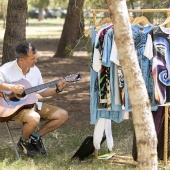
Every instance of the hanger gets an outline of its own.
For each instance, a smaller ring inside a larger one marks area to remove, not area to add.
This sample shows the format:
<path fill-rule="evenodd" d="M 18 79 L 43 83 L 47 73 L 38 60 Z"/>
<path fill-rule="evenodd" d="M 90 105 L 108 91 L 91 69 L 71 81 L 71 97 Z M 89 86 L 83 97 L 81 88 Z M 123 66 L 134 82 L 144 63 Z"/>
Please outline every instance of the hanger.
<path fill-rule="evenodd" d="M 103 18 L 99 23 L 95 25 L 95 27 L 102 26 L 104 24 L 108 23 L 112 23 L 112 22 L 111 18 L 107 17 L 105 18 Z"/>
<path fill-rule="evenodd" d="M 132 25 L 137 25 L 138 23 L 138 21 L 140 17 L 136 17 L 132 23 Z"/>
<path fill-rule="evenodd" d="M 84 34 L 86 34 L 90 35 L 91 34 L 90 30 L 91 32 L 91 28 L 87 28 L 89 29 L 84 30 Z"/>
<path fill-rule="evenodd" d="M 99 22 L 101 23 L 96 24 L 95 27 L 102 26 L 104 24 L 108 23 L 112 23 L 112 22 L 111 18 L 107 17 L 105 18 L 104 18 Z M 131 15 L 129 18 L 131 23 L 132 21 L 133 23 L 134 19 Z"/>
<path fill-rule="evenodd" d="M 95 29 L 97 27 L 100 27 L 104 24 L 108 23 L 112 23 L 112 22 L 111 18 L 107 17 L 105 18 L 103 18 L 99 23 L 95 25 Z M 87 28 L 89 29 L 84 30 L 84 34 L 90 34 L 90 32 L 91 28 Z M 101 28 L 97 28 L 99 29 Z"/>
<path fill-rule="evenodd" d="M 163 23 L 158 26 L 163 26 L 169 23 L 170 23 L 170 15 Z"/>
<path fill-rule="evenodd" d="M 147 25 L 152 25 L 145 16 L 140 16 L 142 17 L 136 17 L 132 23 L 132 25 L 136 25 L 139 24 L 143 26 L 149 24 Z"/>
<path fill-rule="evenodd" d="M 131 23 L 135 20 L 134 19 L 132 16 L 129 16 L 130 23 Z"/>

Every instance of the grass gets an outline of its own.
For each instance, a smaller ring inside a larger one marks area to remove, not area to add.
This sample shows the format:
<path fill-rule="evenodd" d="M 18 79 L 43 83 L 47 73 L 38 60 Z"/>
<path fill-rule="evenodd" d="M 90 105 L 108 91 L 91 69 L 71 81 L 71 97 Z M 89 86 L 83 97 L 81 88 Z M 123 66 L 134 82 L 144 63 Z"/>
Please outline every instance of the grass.
<path fill-rule="evenodd" d="M 46 19 L 42 21 L 41 22 L 36 19 L 28 19 L 27 23 L 28 23 L 27 27 L 26 28 L 26 38 L 29 39 L 35 39 L 40 38 L 38 39 L 45 38 L 59 38 L 61 34 L 61 31 L 63 27 L 64 20 L 59 18 L 55 19 Z M 0 40 L 3 40 L 3 38 L 5 30 L 3 27 L 3 22 L 4 21 L 0 20 Z M 43 31 L 40 29 L 43 28 Z M 44 31 L 45 30 L 47 31 Z"/>
<path fill-rule="evenodd" d="M 1 163 L 0 164 L 0 169 L 9 170 L 21 169 L 22 170 L 27 170 L 29 165 L 29 170 L 47 170 L 45 169 L 54 170 L 90 170 L 106 170 L 113 169 L 128 170 L 135 169 L 135 167 L 126 165 L 122 165 L 102 162 L 95 160 L 93 156 L 91 156 L 84 162 L 80 162 L 76 160 L 71 162 L 70 163 L 70 159 L 79 147 L 85 138 L 89 135 L 93 134 L 94 127 L 89 125 L 85 126 L 81 126 L 77 127 L 76 125 L 71 125 L 68 123 L 56 131 L 45 136 L 44 139 L 45 145 L 48 151 L 48 156 L 37 155 L 34 159 L 28 157 L 22 154 L 21 160 L 17 160 L 14 152 L 12 148 L 1 149 L 0 156 Z M 114 152 L 118 153 L 122 155 L 129 155 L 131 147 L 132 141 L 131 142 L 132 136 L 131 132 L 133 128 L 132 126 L 132 122 L 129 120 L 119 124 L 113 123 L 113 135 L 115 139 L 115 148 Z M 107 153 L 107 146 L 105 141 L 101 146 L 100 153 L 98 154 L 103 154 Z"/>
<path fill-rule="evenodd" d="M 63 27 L 64 20 L 62 19 L 56 18 L 58 19 L 48 19 L 41 21 L 41 22 L 35 19 L 29 19 L 28 21 L 28 25 L 26 29 L 26 35 L 27 39 L 35 39 L 40 38 L 38 39 L 45 38 L 60 38 L 62 29 Z M 43 30 L 41 29 L 42 27 L 43 29 Z M 45 30 L 47 31 L 44 31 Z"/>

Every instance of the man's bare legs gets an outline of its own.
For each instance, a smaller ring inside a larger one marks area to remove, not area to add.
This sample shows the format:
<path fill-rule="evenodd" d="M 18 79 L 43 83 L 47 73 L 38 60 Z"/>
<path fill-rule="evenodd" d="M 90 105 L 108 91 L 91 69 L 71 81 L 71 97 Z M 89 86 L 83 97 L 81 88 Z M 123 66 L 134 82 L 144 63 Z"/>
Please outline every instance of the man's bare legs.
<path fill-rule="evenodd" d="M 49 121 L 39 130 L 36 133 L 40 135 L 41 136 L 42 136 L 48 133 L 53 131 L 58 128 L 65 123 L 68 118 L 68 114 L 66 110 L 62 109 L 58 109 L 57 111 L 50 116 L 48 118 Z"/>

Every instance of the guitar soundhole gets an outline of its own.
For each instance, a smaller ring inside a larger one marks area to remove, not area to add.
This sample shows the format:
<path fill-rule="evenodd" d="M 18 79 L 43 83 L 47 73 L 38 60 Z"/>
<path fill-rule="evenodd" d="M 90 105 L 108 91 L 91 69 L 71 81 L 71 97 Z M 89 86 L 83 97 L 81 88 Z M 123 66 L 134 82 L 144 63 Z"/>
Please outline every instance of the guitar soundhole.
<path fill-rule="evenodd" d="M 15 98 L 19 99 L 19 100 L 25 97 L 26 96 L 25 92 L 20 95 L 21 94 L 14 94 L 15 96 Z M 10 100 L 11 100 L 11 99 L 10 98 Z"/>
<path fill-rule="evenodd" d="M 21 95 L 18 96 L 21 98 L 22 98 L 26 96 L 25 90 Z"/>
<path fill-rule="evenodd" d="M 15 97 L 14 97 L 9 100 L 15 102 L 21 101 L 17 98 Z"/>

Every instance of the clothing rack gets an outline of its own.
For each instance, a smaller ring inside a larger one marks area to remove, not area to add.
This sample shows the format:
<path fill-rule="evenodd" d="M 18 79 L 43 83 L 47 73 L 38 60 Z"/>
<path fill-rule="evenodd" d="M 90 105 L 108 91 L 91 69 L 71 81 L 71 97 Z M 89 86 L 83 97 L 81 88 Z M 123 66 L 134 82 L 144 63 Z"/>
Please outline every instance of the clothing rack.
<path fill-rule="evenodd" d="M 167 150 L 168 146 L 168 116 L 169 118 L 168 114 L 168 110 L 170 105 L 170 103 L 168 103 L 162 106 L 165 106 L 165 114 L 164 131 L 164 158 L 163 163 L 164 161 L 164 166 L 167 166 L 167 158 L 168 148 Z M 169 17 L 170 15 L 170 9 L 130 9 L 128 10 L 129 14 L 131 12 L 136 12 L 134 13 L 138 12 L 147 13 L 147 12 L 151 13 L 155 13 L 160 12 L 166 13 L 167 17 Z M 93 9 L 90 11 L 93 15 L 93 25 L 96 26 L 96 23 L 97 13 L 106 12 L 108 13 L 109 11 L 106 9 Z M 129 162 L 121 161 L 122 162 L 115 160 L 117 161 L 113 161 L 116 163 L 120 163 L 133 165 L 137 165 L 138 164 L 131 162 L 133 161 Z M 131 160 L 131 158 L 130 157 L 122 156 L 113 156 L 116 158 L 120 158 L 124 160 L 126 159 Z M 95 149 L 94 156 L 97 160 L 98 158 L 98 149 Z M 169 23 L 165 26 L 170 27 L 170 23 Z"/>
<path fill-rule="evenodd" d="M 146 12 L 152 13 L 159 12 L 163 12 L 167 14 L 167 17 L 170 16 L 170 9 L 129 9 L 128 12 L 137 12 L 148 13 Z M 93 9 L 89 12 L 93 13 L 93 23 L 95 27 L 96 24 L 96 20 L 97 16 L 96 15 L 97 13 L 106 12 L 108 13 L 109 11 L 106 9 Z M 168 27 L 170 27 L 170 24 L 168 24 Z"/>

